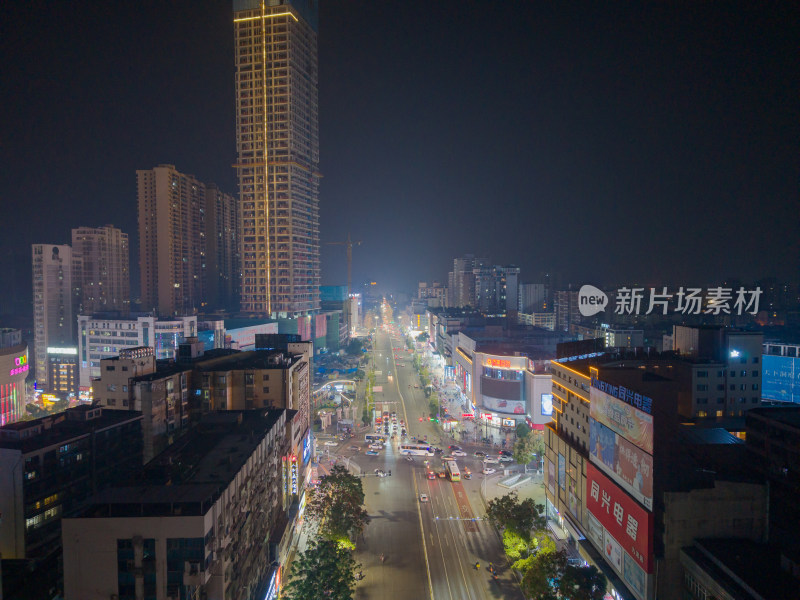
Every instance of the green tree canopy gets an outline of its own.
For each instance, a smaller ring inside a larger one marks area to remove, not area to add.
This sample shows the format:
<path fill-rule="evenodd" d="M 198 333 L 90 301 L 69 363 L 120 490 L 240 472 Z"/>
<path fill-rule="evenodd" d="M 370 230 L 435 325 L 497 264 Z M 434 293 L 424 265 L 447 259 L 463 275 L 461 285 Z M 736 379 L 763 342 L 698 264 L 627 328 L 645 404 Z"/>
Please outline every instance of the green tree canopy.
<path fill-rule="evenodd" d="M 531 432 L 530 428 L 525 422 L 517 424 L 515 431 L 517 439 L 523 439 L 527 437 Z"/>
<path fill-rule="evenodd" d="M 513 455 L 516 462 L 523 465 L 527 465 L 533 458 L 535 454 L 541 457 L 544 452 L 544 443 L 543 434 L 536 432 L 531 432 L 526 437 L 518 438 L 514 444 L 513 449 Z"/>
<path fill-rule="evenodd" d="M 330 474 L 322 478 L 317 488 L 311 491 L 306 510 L 307 517 L 317 525 L 319 534 L 324 539 L 340 541 L 349 540 L 351 534 L 359 534 L 369 521 L 368 515 L 363 506 L 365 496 L 361 479 L 352 475 L 344 466 L 336 465 L 332 469 Z"/>
<path fill-rule="evenodd" d="M 602 600 L 605 594 L 606 588 L 606 578 L 598 569 L 592 566 L 586 567 L 580 567 L 567 565 L 560 579 L 558 588 L 562 599 L 567 600 Z"/>
<path fill-rule="evenodd" d="M 346 350 L 347 354 L 352 355 L 358 355 L 362 354 L 363 344 L 362 340 L 358 338 L 352 338 L 346 346 Z"/>
<path fill-rule="evenodd" d="M 543 513 L 544 506 L 536 503 L 530 498 L 520 501 L 516 493 L 512 492 L 501 497 L 490 500 L 487 506 L 487 517 L 493 525 L 511 530 L 526 541 L 530 541 L 532 532 L 544 530 L 546 526 L 546 518 Z"/>
<path fill-rule="evenodd" d="M 564 551 L 556 552 L 540 552 L 534 556 L 523 576 L 521 586 L 526 596 L 540 600 L 558 600 L 557 590 L 561 576 L 567 564 L 567 559 Z"/>
<path fill-rule="evenodd" d="M 282 596 L 290 600 L 315 600 L 323 598 L 334 600 L 352 600 L 356 588 L 355 571 L 361 566 L 356 564 L 349 550 L 330 540 L 311 541 L 306 551 L 298 555 L 292 565 L 288 583 L 284 589 Z"/>

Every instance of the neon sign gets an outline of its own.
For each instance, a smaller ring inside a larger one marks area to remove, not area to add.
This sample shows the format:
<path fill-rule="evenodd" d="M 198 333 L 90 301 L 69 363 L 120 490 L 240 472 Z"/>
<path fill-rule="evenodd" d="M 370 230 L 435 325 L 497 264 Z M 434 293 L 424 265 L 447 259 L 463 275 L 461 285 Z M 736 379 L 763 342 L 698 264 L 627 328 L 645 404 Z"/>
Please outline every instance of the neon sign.
<path fill-rule="evenodd" d="M 488 366 L 503 368 L 510 368 L 511 364 L 509 360 L 493 359 L 489 358 L 491 359 L 487 359 Z"/>
<path fill-rule="evenodd" d="M 14 376 L 28 371 L 29 369 L 27 354 L 14 358 L 14 360 L 16 367 L 9 371 L 9 376 Z"/>

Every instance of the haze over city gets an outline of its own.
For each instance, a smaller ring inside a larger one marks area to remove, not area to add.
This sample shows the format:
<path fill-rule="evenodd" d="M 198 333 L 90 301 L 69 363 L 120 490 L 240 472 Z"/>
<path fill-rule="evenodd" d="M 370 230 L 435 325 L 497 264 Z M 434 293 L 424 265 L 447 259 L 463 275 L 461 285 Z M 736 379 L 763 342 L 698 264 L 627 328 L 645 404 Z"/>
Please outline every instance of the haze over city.
<path fill-rule="evenodd" d="M 800 3 L 610 3 L 449 0 L 173 0 L 52 2 L 12 0 L 0 20 L 0 197 L 4 216 L 0 252 L 0 599 L 23 600 L 795 600 L 800 597 L 800 160 Z"/>
<path fill-rule="evenodd" d="M 489 256 L 496 264 L 516 264 L 527 281 L 544 272 L 561 272 L 565 281 L 702 284 L 732 277 L 747 281 L 767 276 L 795 278 L 799 264 L 797 202 L 799 112 L 797 3 L 620 6 L 528 3 L 530 2 L 320 2 L 319 34 L 322 284 L 343 284 L 345 279 L 344 248 L 325 245 L 348 235 L 365 243 L 354 251 L 353 280 L 377 280 L 388 288 L 413 289 L 417 280 L 445 279 L 453 257 L 468 252 Z M 131 235 L 133 288 L 138 290 L 135 171 L 167 162 L 236 196 L 232 31 L 229 3 L 72 3 L 14 2 L 5 8 L 1 99 L 7 113 L 0 130 L 2 204 L 17 224 L 1 240 L 2 254 L 24 258 L 35 241 L 68 242 L 70 227 L 112 223 Z"/>

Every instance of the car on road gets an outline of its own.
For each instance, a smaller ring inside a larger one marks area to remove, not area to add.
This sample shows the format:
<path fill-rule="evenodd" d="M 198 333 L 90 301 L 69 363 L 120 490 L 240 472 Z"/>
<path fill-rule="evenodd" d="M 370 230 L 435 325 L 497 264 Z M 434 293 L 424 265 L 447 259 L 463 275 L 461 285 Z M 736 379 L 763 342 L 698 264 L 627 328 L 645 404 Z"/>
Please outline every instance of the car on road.
<path fill-rule="evenodd" d="M 432 471 L 428 470 L 426 475 L 427 477 L 427 479 L 431 480 L 436 478 L 436 474 Z"/>
<path fill-rule="evenodd" d="M 324 444 L 326 446 L 337 446 L 338 444 L 338 442 L 334 441 L 325 441 Z"/>
<path fill-rule="evenodd" d="M 455 445 L 451 445 L 447 447 L 452 451 L 453 450 L 462 450 L 460 446 Z"/>
<path fill-rule="evenodd" d="M 499 454 L 502 456 L 504 456 L 513 457 L 513 453 L 511 451 L 505 450 L 501 450 Z"/>
<path fill-rule="evenodd" d="M 371 456 L 378 456 L 379 454 L 379 452 L 375 450 L 369 450 L 364 454 Z"/>
<path fill-rule="evenodd" d="M 513 457 L 503 455 L 499 457 L 499 461 L 502 462 L 513 462 Z"/>
<path fill-rule="evenodd" d="M 467 456 L 467 453 L 462 450 L 454 450 L 452 453 L 453 456 L 459 457 L 463 457 Z"/>
<path fill-rule="evenodd" d="M 374 443 L 369 445 L 369 448 L 375 450 L 379 450 L 383 448 L 383 444 L 378 443 Z"/>
<path fill-rule="evenodd" d="M 441 448 L 437 447 L 431 447 L 431 448 L 434 452 L 435 453 L 442 453 L 443 451 Z"/>
<path fill-rule="evenodd" d="M 475 457 L 480 457 L 478 458 L 486 457 L 487 455 L 487 453 L 482 451 L 476 451 L 474 454 Z"/>
<path fill-rule="evenodd" d="M 440 478 L 444 478 L 446 477 L 446 473 L 445 471 L 441 471 L 438 473 L 438 477 Z"/>
<path fill-rule="evenodd" d="M 489 456 L 486 456 L 482 461 L 486 464 L 498 464 L 499 460 L 497 458 Z"/>
<path fill-rule="evenodd" d="M 467 480 L 471 479 L 471 473 L 463 473 L 462 476 L 463 479 L 467 479 Z"/>
<path fill-rule="evenodd" d="M 357 446 L 353 446 L 355 445 L 349 447 L 349 450 L 359 452 L 360 450 L 361 449 Z"/>
<path fill-rule="evenodd" d="M 421 493 L 419 497 L 421 503 L 422 502 L 428 502 L 428 498 L 427 494 L 423 493 Z"/>
<path fill-rule="evenodd" d="M 496 472 L 496 469 L 486 467 L 488 468 L 484 468 L 482 472 L 484 475 L 488 475 L 492 474 Z"/>
<path fill-rule="evenodd" d="M 384 470 L 380 469 L 375 469 L 374 472 L 376 476 L 381 477 L 386 477 L 386 473 Z"/>
<path fill-rule="evenodd" d="M 456 457 L 455 457 L 451 455 L 445 455 L 441 457 L 442 462 L 443 461 L 456 461 Z"/>

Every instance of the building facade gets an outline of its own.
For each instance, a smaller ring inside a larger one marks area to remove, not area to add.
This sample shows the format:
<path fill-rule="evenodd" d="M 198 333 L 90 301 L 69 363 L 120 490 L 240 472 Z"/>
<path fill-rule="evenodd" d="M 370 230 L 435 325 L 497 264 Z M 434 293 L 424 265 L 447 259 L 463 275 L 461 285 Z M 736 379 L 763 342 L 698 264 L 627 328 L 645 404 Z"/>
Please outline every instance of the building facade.
<path fill-rule="evenodd" d="M 239 191 L 240 196 L 242 280 L 241 308 L 243 312 L 264 316 L 290 317 L 304 315 L 319 309 L 320 258 L 319 253 L 319 181 L 317 14 L 317 3 L 286 0 L 234 0 L 236 114 Z"/>
<path fill-rule="evenodd" d="M 83 227 L 72 230 L 72 255 L 82 260 L 82 278 L 80 283 L 82 298 L 81 312 L 92 314 L 96 312 L 117 311 L 126 315 L 130 310 L 130 295 L 129 248 L 128 235 L 111 225 L 96 228 Z"/>
<path fill-rule="evenodd" d="M 79 374 L 78 353 L 77 347 L 72 346 L 68 347 L 47 347 L 47 354 L 49 392 L 63 398 L 78 398 L 80 378 Z"/>
<path fill-rule="evenodd" d="M 26 394 L 25 380 L 29 373 L 29 357 L 27 344 L 22 342 L 19 330 L 4 330 L 6 334 L 2 338 L 10 344 L 0 345 L 0 426 L 16 422 L 25 414 Z"/>
<path fill-rule="evenodd" d="M 73 345 L 75 336 L 75 319 L 80 300 L 80 289 L 76 282 L 82 280 L 80 260 L 73 260 L 72 248 L 68 245 L 34 244 L 32 248 L 32 269 L 33 291 L 35 379 L 47 390 L 48 381 L 47 348 Z"/>
<path fill-rule="evenodd" d="M 113 596 L 122 600 L 141 598 L 206 598 L 210 600 L 240 600 L 270 597 L 270 585 L 274 585 L 281 556 L 271 542 L 287 529 L 288 511 L 303 494 L 303 481 L 300 471 L 302 457 L 292 450 L 291 411 L 240 411 L 207 415 L 199 427 L 145 468 L 139 486 L 109 489 L 99 495 L 93 505 L 77 518 L 66 519 L 63 523 L 65 600 L 105 600 Z M 191 462 L 193 469 L 183 467 Z"/>
<path fill-rule="evenodd" d="M 205 188 L 205 230 L 206 255 L 207 289 L 203 300 L 209 308 L 231 311 L 238 310 L 238 301 L 240 290 L 240 270 L 238 220 L 238 203 L 234 197 L 221 191 L 215 184 L 207 184 Z"/>
<path fill-rule="evenodd" d="M 148 170 L 137 170 L 138 217 L 140 246 L 139 251 L 142 305 L 144 309 L 165 316 L 194 313 L 201 308 L 204 296 L 207 273 L 205 239 L 205 185 L 193 176 L 180 173 L 173 165 L 163 164 Z"/>
<path fill-rule="evenodd" d="M 197 335 L 197 316 L 192 316 L 160 319 L 152 316 L 108 319 L 101 316 L 80 315 L 78 319 L 78 354 L 80 363 L 80 387 L 90 389 L 92 379 L 100 376 L 100 361 L 105 358 L 118 357 L 123 350 L 144 346 L 152 347 L 157 360 L 174 358 L 179 345 L 187 339 Z"/>
<path fill-rule="evenodd" d="M 101 407 L 79 406 L 58 414 L 29 421 L 23 421 L 0 428 L 0 509 L 4 523 L 0 531 L 0 551 L 4 559 L 44 559 L 61 549 L 61 518 L 76 514 L 85 507 L 92 493 L 108 486 L 127 482 L 127 477 L 141 465 L 142 448 L 141 435 L 141 414 L 106 413 Z"/>

